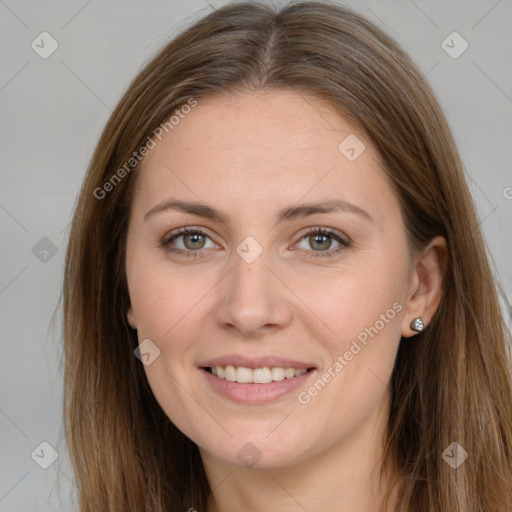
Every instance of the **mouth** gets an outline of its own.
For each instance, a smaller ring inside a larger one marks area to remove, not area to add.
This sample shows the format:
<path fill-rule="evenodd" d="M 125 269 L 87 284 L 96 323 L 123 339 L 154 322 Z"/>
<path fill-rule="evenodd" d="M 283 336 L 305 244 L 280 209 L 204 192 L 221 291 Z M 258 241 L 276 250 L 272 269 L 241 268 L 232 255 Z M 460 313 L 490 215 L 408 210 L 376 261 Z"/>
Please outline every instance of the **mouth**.
<path fill-rule="evenodd" d="M 248 405 L 260 405 L 275 401 L 301 387 L 305 387 L 307 383 L 317 371 L 315 367 L 293 366 L 263 366 L 253 367 L 243 366 L 212 364 L 212 365 L 199 367 L 205 379 L 208 389 L 230 401 Z"/>
<path fill-rule="evenodd" d="M 314 370 L 314 367 L 304 368 L 300 368 L 277 366 L 270 367 L 266 366 L 258 368 L 250 368 L 242 366 L 227 365 L 223 366 L 217 365 L 209 367 L 202 367 L 205 371 L 218 378 L 231 382 L 236 382 L 240 384 L 268 384 L 274 382 L 279 382 L 287 379 L 291 379 L 298 377 Z"/>

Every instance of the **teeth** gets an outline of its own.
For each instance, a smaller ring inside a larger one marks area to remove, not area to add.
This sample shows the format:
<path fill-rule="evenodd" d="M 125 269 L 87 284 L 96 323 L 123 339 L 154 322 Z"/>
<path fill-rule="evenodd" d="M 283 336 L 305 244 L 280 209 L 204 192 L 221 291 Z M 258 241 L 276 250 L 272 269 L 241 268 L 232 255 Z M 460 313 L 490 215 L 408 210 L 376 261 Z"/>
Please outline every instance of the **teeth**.
<path fill-rule="evenodd" d="M 236 367 L 232 365 L 228 365 L 224 367 L 218 366 L 211 368 L 212 374 L 232 382 L 245 383 L 266 383 L 275 382 L 299 376 L 307 372 L 307 369 L 303 368 L 299 369 L 278 367 L 265 367 L 253 369 L 245 367 Z"/>
<path fill-rule="evenodd" d="M 236 370 L 234 366 L 229 365 L 225 367 L 225 379 L 229 381 L 235 382 L 236 380 Z"/>
<path fill-rule="evenodd" d="M 236 379 L 238 383 L 248 383 L 252 382 L 253 374 L 252 370 L 244 367 L 238 367 L 236 370 Z"/>
<path fill-rule="evenodd" d="M 271 374 L 273 382 L 274 381 L 280 381 L 284 379 L 285 377 L 284 368 L 280 367 L 275 367 L 271 369 Z"/>
<path fill-rule="evenodd" d="M 284 375 L 287 379 L 291 378 L 295 376 L 295 370 L 292 368 L 286 368 L 284 371 Z"/>

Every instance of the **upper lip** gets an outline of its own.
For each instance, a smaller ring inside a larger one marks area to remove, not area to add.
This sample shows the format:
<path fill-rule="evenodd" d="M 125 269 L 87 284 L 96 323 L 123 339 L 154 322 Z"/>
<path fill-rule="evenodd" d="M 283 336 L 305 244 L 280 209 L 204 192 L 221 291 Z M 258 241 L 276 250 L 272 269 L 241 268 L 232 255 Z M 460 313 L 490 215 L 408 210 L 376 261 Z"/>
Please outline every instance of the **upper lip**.
<path fill-rule="evenodd" d="M 201 363 L 199 366 L 203 368 L 208 367 L 224 366 L 231 365 L 237 367 L 246 367 L 252 369 L 266 367 L 279 367 L 300 369 L 305 368 L 307 369 L 314 368 L 313 364 L 306 362 L 272 356 L 256 356 L 252 357 L 233 354 L 231 355 L 224 355 Z"/>

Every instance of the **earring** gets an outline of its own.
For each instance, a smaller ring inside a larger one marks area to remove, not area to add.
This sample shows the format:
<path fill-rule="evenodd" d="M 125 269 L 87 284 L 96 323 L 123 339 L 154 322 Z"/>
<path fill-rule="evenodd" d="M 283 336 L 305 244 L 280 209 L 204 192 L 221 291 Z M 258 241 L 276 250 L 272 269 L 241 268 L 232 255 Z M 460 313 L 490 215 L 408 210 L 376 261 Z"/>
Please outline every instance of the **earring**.
<path fill-rule="evenodd" d="M 413 319 L 410 325 L 411 329 L 417 332 L 422 332 L 425 327 L 424 323 L 421 317 L 417 317 Z"/>

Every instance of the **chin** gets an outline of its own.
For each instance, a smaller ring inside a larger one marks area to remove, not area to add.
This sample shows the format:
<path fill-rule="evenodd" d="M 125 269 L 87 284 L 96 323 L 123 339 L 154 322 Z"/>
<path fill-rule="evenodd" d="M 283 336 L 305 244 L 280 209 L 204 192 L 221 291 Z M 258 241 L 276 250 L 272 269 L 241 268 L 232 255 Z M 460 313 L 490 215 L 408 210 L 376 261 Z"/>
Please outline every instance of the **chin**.
<path fill-rule="evenodd" d="M 302 441 L 298 438 L 292 439 L 284 431 L 282 436 L 271 434 L 267 438 L 259 432 L 258 436 L 248 433 L 244 436 L 240 433 L 229 440 L 219 440 L 213 444 L 202 443 L 203 449 L 216 458 L 230 465 L 242 468 L 267 469 L 276 469 L 291 466 L 305 459 L 307 455 L 305 451 L 306 447 L 306 437 Z"/>

